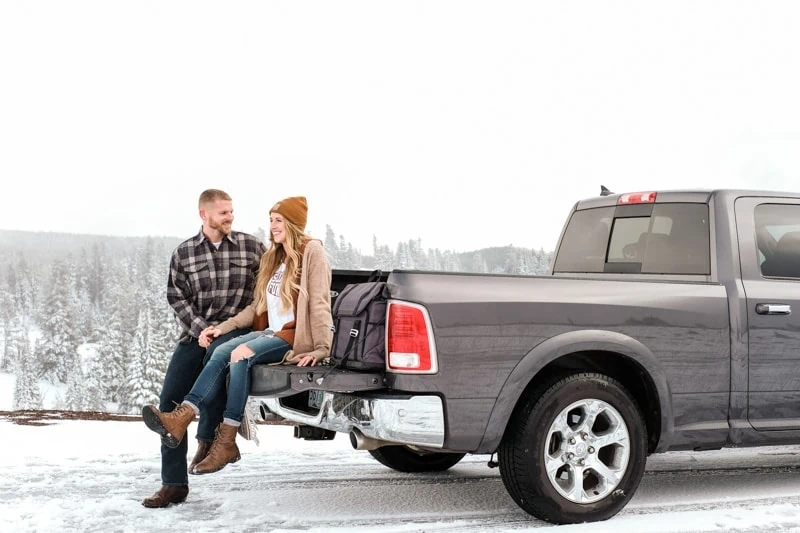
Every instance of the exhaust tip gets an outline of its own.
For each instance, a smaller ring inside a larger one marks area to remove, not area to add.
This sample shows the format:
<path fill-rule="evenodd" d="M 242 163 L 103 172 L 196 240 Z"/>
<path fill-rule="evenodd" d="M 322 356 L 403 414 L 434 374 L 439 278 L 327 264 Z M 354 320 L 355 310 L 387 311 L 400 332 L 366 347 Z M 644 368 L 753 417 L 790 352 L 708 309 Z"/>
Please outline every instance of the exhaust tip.
<path fill-rule="evenodd" d="M 261 401 L 258 407 L 259 415 L 262 422 L 269 424 L 278 422 L 284 419 L 283 417 L 271 411 L 265 402 Z"/>
<path fill-rule="evenodd" d="M 268 418 L 272 413 L 267 406 L 262 400 L 259 404 L 259 414 L 262 420 L 267 420 Z"/>
<path fill-rule="evenodd" d="M 363 435 L 358 429 L 352 429 L 349 435 L 350 442 L 354 449 L 359 450 L 374 450 L 388 445 L 392 445 L 393 443 L 381 440 L 374 439 Z"/>

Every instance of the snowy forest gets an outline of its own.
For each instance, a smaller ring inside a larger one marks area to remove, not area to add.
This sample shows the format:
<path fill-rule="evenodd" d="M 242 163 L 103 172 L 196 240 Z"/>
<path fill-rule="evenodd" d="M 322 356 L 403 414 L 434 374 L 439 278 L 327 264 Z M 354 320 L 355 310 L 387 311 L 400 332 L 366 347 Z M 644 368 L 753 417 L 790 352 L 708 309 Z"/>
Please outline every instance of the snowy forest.
<path fill-rule="evenodd" d="M 14 375 L 13 409 L 43 409 L 42 387 L 58 393 L 48 403 L 52 409 L 138 413 L 143 404 L 157 403 L 161 385 L 179 330 L 165 296 L 170 254 L 182 239 L 170 237 L 116 237 L 0 230 L 0 373 Z M 390 245 L 373 238 L 372 254 L 365 254 L 328 226 L 324 241 L 333 269 L 409 269 L 481 273 L 538 274 L 546 272 L 552 253 L 510 246 L 480 249 L 468 252 L 424 248 L 421 238 Z M 264 240 L 266 235 L 261 227 L 254 233 Z"/>

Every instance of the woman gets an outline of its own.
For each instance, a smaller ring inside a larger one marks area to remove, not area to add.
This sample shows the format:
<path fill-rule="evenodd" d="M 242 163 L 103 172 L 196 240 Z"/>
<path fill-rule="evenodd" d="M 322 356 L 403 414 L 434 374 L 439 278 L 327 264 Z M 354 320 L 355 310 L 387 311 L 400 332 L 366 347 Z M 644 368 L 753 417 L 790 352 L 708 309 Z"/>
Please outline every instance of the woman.
<path fill-rule="evenodd" d="M 250 386 L 250 368 L 257 364 L 279 363 L 313 366 L 328 357 L 332 338 L 332 320 L 330 304 L 331 268 L 321 242 L 312 239 L 304 233 L 307 217 L 307 205 L 305 197 L 290 197 L 275 204 L 270 211 L 270 247 L 261 258 L 253 303 L 237 315 L 203 331 L 199 340 L 200 344 L 209 343 L 216 337 L 238 328 L 253 327 L 254 331 L 230 340 L 217 348 L 181 405 L 169 413 L 161 413 L 154 404 L 143 407 L 143 418 L 148 427 L 161 435 L 163 442 L 170 447 L 177 447 L 204 402 L 225 391 L 226 374 L 231 373 L 224 417 L 206 458 L 195 466 L 191 473 L 204 474 L 218 471 L 228 464 L 238 461 L 240 456 L 235 437 L 243 418 Z"/>

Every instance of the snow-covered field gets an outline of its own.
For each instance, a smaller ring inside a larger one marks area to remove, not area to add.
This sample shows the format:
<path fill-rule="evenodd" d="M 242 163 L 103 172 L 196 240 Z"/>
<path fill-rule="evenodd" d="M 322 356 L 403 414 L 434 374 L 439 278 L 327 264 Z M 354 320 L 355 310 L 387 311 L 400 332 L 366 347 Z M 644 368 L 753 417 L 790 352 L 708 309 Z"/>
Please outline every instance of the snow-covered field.
<path fill-rule="evenodd" d="M 139 502 L 159 487 L 158 439 L 139 422 L 59 421 L 46 426 L 22 426 L 0 419 L 0 532 L 92 531 L 107 532 L 306 531 L 332 533 L 348 531 L 387 532 L 459 532 L 547 530 L 562 532 L 612 531 L 616 533 L 714 531 L 800 531 L 800 447 L 765 448 L 696 453 L 672 453 L 652 457 L 638 492 L 626 509 L 608 522 L 557 527 L 532 519 L 515 505 L 503 487 L 498 470 L 486 467 L 487 456 L 468 456 L 448 473 L 425 475 L 402 474 L 382 467 L 365 452 L 353 451 L 341 434 L 334 441 L 310 442 L 293 439 L 290 426 L 259 426 L 260 447 L 240 439 L 243 460 L 214 475 L 191 477 L 191 492 L 186 504 L 163 509 L 145 509 Z"/>

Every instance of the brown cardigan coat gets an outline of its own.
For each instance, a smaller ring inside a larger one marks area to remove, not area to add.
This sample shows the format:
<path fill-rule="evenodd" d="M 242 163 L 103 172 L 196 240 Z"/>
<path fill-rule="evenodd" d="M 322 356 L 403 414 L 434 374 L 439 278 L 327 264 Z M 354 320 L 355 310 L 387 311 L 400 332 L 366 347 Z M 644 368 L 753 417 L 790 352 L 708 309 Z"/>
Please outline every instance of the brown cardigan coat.
<path fill-rule="evenodd" d="M 287 353 L 282 362 L 286 364 L 296 364 L 302 355 L 312 355 L 318 363 L 329 356 L 332 339 L 332 322 L 330 292 L 332 275 L 327 255 L 320 240 L 309 240 L 305 247 L 302 262 L 300 286 L 305 289 L 307 296 L 299 292 L 295 307 L 294 336 L 282 330 L 275 335 L 283 338 L 293 346 Z M 256 316 L 254 302 L 235 316 L 221 323 L 217 327 L 225 334 L 235 329 L 252 327 Z"/>

